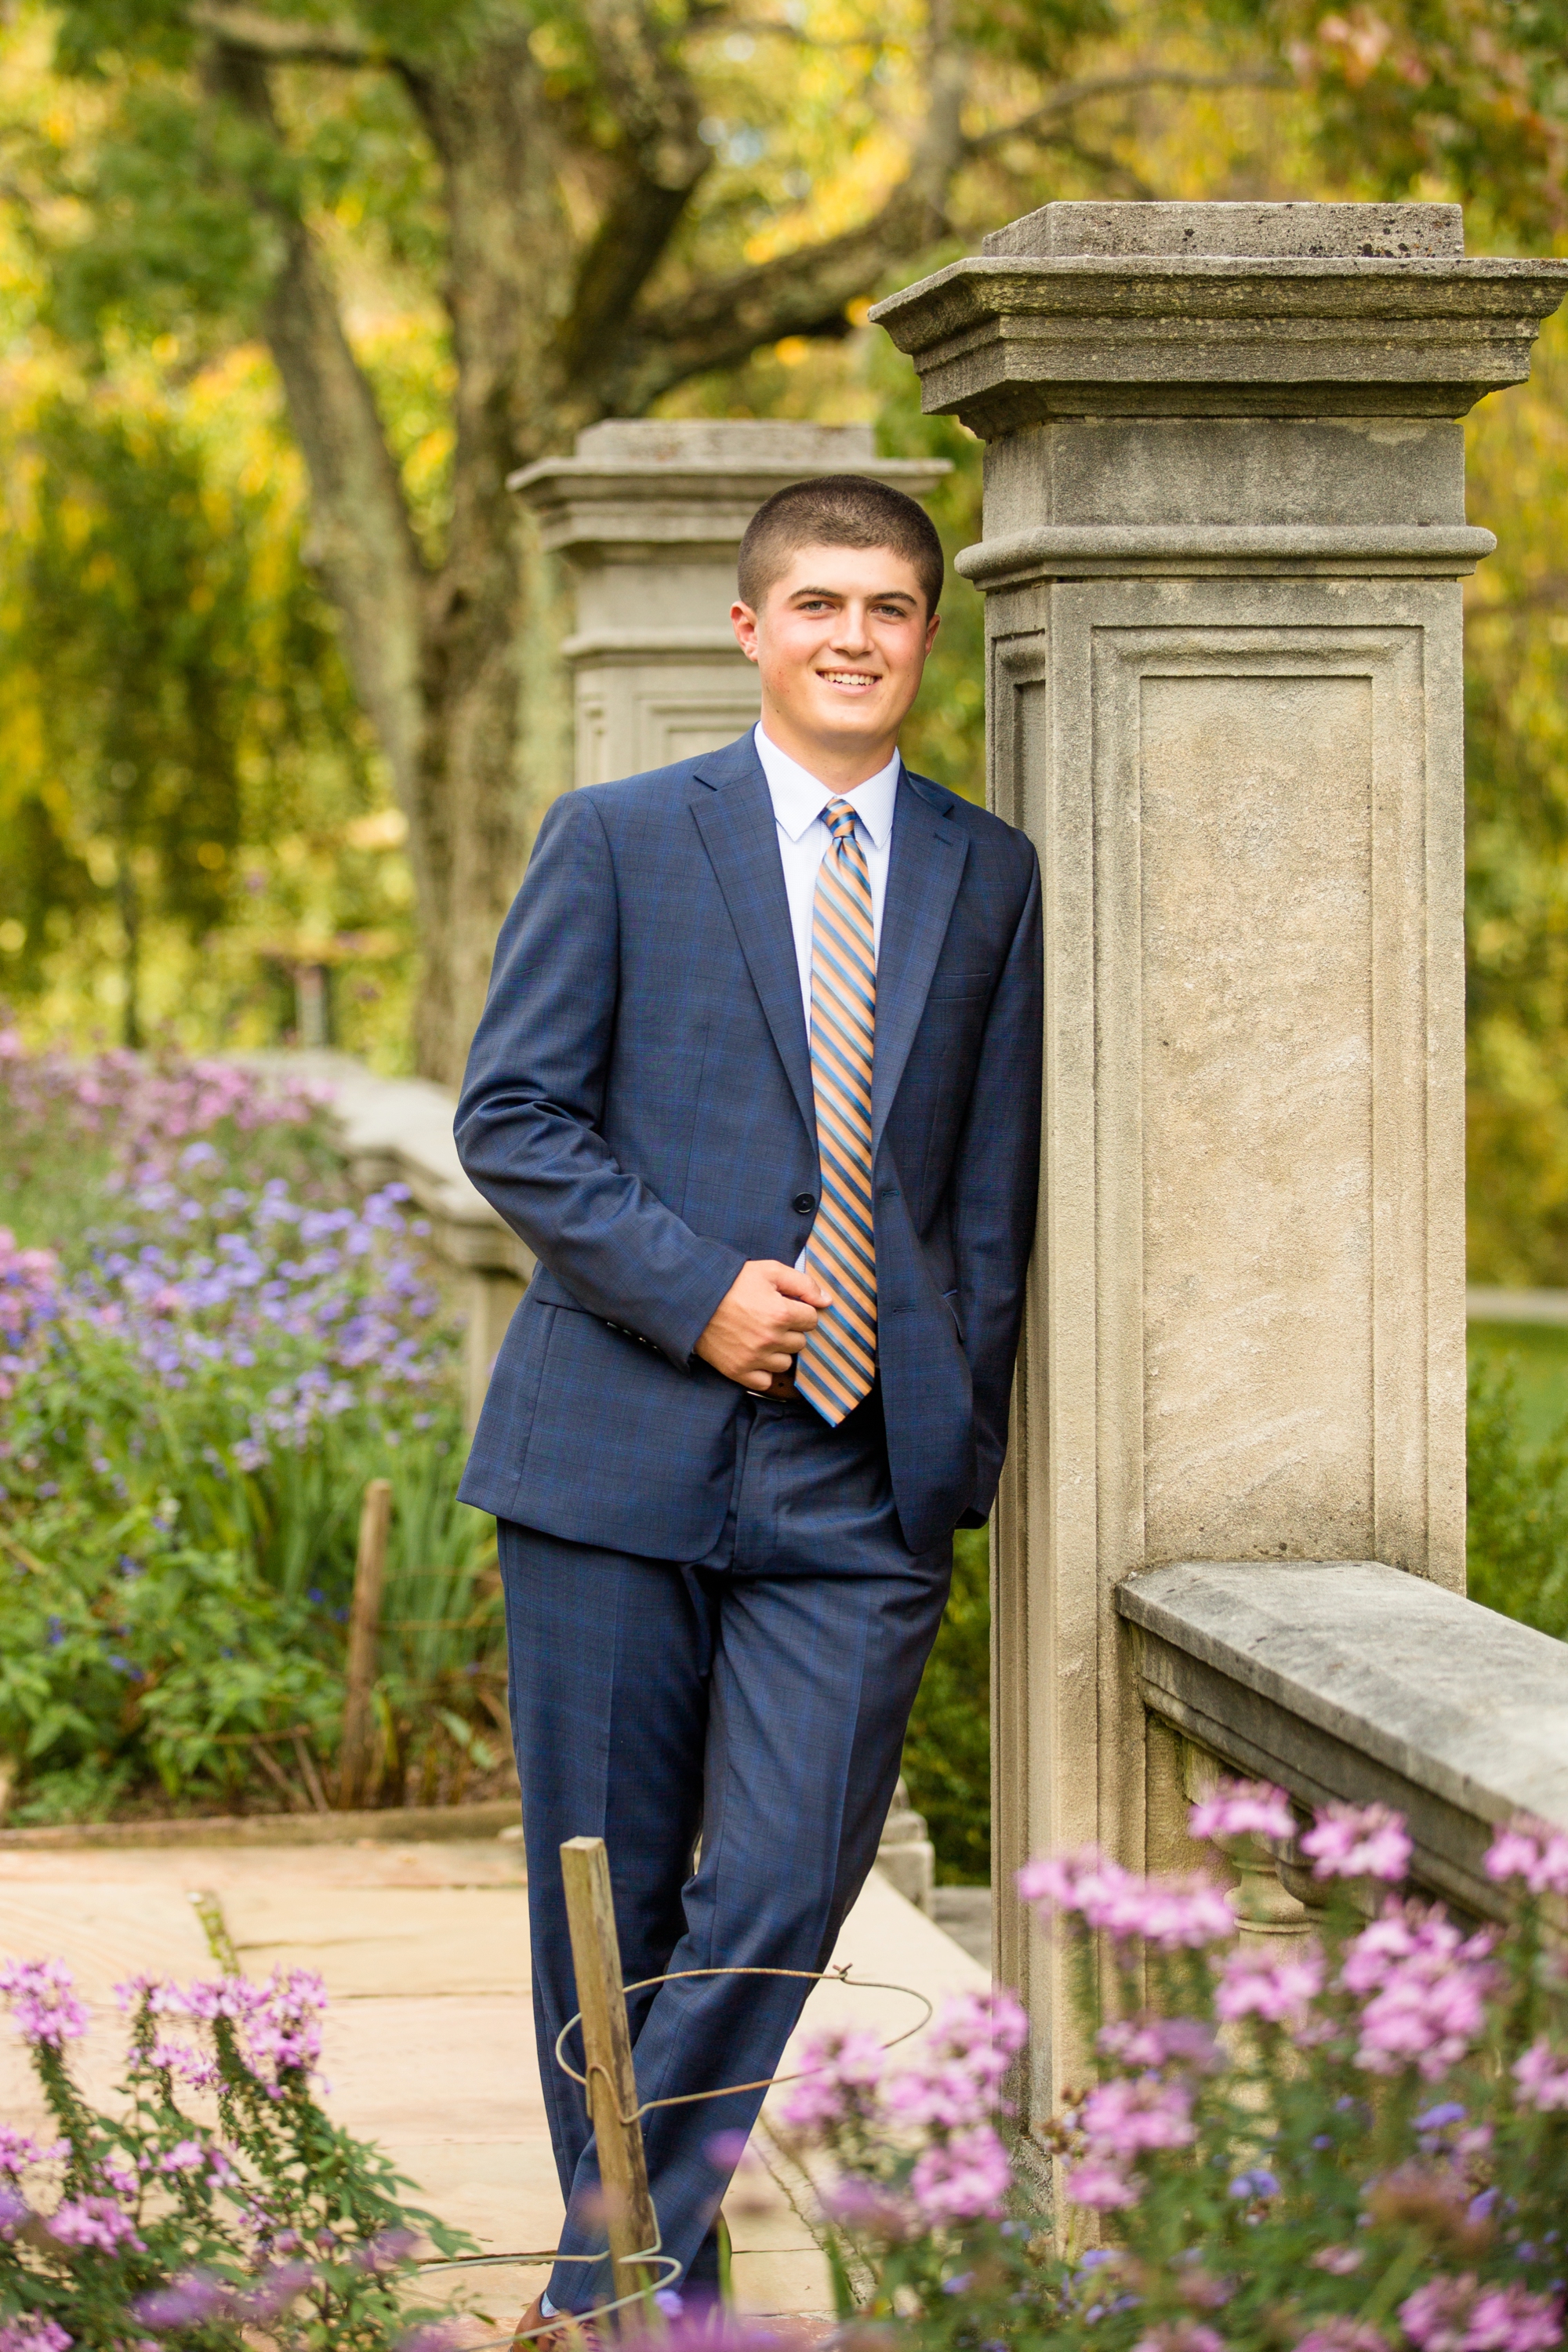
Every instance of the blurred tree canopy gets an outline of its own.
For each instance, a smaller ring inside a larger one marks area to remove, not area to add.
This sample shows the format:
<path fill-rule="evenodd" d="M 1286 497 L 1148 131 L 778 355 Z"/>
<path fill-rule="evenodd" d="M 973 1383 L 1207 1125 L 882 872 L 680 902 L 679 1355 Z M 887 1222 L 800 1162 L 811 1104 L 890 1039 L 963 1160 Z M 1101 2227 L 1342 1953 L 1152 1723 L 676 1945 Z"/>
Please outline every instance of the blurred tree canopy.
<path fill-rule="evenodd" d="M 76 1013 L 68 975 L 89 963 L 126 1026 L 173 1013 L 212 1041 L 242 1034 L 258 943 L 311 931 L 377 941 L 385 991 L 357 1034 L 395 1058 L 417 947 L 415 1059 L 452 1076 L 484 982 L 491 938 L 542 806 L 564 778 L 556 585 L 503 478 L 605 413 L 875 416 L 887 448 L 953 457 L 937 517 L 952 548 L 975 535 L 979 452 L 958 426 L 920 415 L 912 372 L 861 324 L 868 299 L 972 245 L 982 229 L 1053 196 L 1412 196 L 1465 201 L 1473 248 L 1542 248 L 1568 230 L 1568 0 L 16 0 L 0 27 L 0 322 L 8 489 L 0 570 L 0 990 Z M 1476 587 L 1470 686 L 1477 1263 L 1506 1277 L 1568 1278 L 1568 1067 L 1559 659 L 1562 341 L 1550 330 L 1540 386 L 1484 405 L 1473 426 L 1477 510 L 1505 540 Z M 979 788 L 979 600 L 956 582 L 910 752 L 962 790 Z"/>

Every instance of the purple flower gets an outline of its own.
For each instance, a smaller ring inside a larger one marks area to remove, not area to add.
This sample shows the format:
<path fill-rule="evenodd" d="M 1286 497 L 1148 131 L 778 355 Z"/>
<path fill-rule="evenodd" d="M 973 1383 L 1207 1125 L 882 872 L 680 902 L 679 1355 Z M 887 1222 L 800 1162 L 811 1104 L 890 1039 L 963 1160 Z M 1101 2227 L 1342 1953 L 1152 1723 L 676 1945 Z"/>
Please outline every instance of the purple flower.
<path fill-rule="evenodd" d="M 1246 1836 L 1288 1839 L 1294 1835 L 1295 1820 L 1284 1791 L 1266 1783 L 1223 1781 L 1211 1796 L 1194 1804 L 1189 1811 L 1189 1832 L 1194 1840 L 1211 1841 Z"/>
<path fill-rule="evenodd" d="M 74 1979 L 62 1961 L 8 1962 L 0 1967 L 0 1994 L 9 2000 L 16 2031 L 34 2046 L 61 2049 L 66 2042 L 84 2036 L 89 2024 L 86 2010 L 74 1995 Z"/>
<path fill-rule="evenodd" d="M 1373 1877 L 1394 1884 L 1407 1876 L 1413 1846 L 1402 1818 L 1388 1808 L 1375 1804 L 1359 1808 L 1342 1804 L 1331 1804 L 1318 1811 L 1315 1825 L 1300 1839 L 1302 1852 L 1314 1860 L 1314 1875 L 1321 1879 Z"/>

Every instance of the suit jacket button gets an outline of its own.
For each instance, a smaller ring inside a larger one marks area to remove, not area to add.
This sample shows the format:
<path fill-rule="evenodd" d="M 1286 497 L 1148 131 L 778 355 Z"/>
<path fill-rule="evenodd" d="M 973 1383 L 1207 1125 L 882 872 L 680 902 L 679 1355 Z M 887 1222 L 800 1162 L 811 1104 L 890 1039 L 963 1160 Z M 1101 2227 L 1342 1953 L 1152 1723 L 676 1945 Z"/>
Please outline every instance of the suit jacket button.
<path fill-rule="evenodd" d="M 816 1208 L 816 1196 L 807 1191 L 795 1195 L 792 1204 L 795 1213 L 802 1216 L 811 1215 Z"/>

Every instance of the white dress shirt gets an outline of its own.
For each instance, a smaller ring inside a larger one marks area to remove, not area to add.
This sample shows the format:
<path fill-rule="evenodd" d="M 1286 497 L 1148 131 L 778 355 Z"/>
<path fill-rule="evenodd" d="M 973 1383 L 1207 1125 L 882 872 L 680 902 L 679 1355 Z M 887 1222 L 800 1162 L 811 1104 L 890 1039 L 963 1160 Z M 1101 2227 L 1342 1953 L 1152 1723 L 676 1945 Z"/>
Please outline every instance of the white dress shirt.
<path fill-rule="evenodd" d="M 811 1027 L 812 937 L 816 887 L 819 866 L 832 837 L 822 814 L 832 800 L 846 799 L 856 812 L 856 835 L 866 857 L 871 898 L 875 941 L 879 950 L 900 760 L 897 751 L 884 768 L 847 793 L 825 785 L 771 741 L 758 721 L 753 739 L 772 797 L 795 943 L 807 1035 Z"/>

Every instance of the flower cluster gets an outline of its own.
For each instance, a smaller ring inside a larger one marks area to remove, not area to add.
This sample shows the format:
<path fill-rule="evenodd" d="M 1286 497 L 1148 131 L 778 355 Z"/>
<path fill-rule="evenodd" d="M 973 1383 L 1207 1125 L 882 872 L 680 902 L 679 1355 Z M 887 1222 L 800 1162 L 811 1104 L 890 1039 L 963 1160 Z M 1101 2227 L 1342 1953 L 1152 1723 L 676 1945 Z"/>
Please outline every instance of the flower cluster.
<path fill-rule="evenodd" d="M 0 1400 L 12 1394 L 17 1376 L 26 1369 L 42 1332 L 56 1312 L 58 1262 L 54 1251 L 19 1248 L 11 1229 L 0 1226 Z"/>
<path fill-rule="evenodd" d="M 1237 1916 L 1216 1878 L 1147 1880 L 1094 1851 L 1030 1864 L 1017 1881 L 1049 1930 L 1078 2010 L 1089 2078 L 1031 2125 L 1026 2160 L 1055 2159 L 1052 2231 L 1037 2230 L 1027 2168 L 1005 2176 L 999 2106 L 970 2167 L 963 2137 L 1001 2087 L 1001 2058 L 972 2086 L 927 2055 L 897 2091 L 871 2049 L 841 2039 L 794 2099 L 797 2130 L 839 2162 L 823 2207 L 837 2238 L 871 2276 L 871 2316 L 905 2325 L 917 2352 L 1218 2352 L 1258 2345 L 1309 2352 L 1552 2352 L 1564 2342 L 1568 2244 L 1568 1969 L 1546 1938 L 1544 1908 L 1568 1891 L 1568 1834 L 1523 1820 L 1499 1831 L 1486 1866 L 1518 1912 L 1511 1933 L 1466 1928 L 1401 1884 L 1415 1856 L 1405 1822 L 1382 1807 L 1324 1806 L 1297 1842 L 1296 1814 L 1277 1790 L 1224 1785 L 1192 1809 L 1191 1828 L 1215 1844 L 1276 1840 L 1311 1858 L 1324 1897 L 1299 1931 Z"/>
<path fill-rule="evenodd" d="M 837 2031 L 811 2039 L 803 2052 L 803 2074 L 781 2096 L 777 2114 L 785 2129 L 831 2148 L 842 2169 L 824 2200 L 840 2223 L 892 2239 L 906 2237 L 921 2227 L 939 2230 L 998 2212 L 1010 2183 L 1010 2168 L 994 2123 L 1007 2110 L 1001 2084 L 1028 2031 L 1026 2015 L 1009 1994 L 999 1990 L 988 1996 L 953 1996 L 944 2003 L 910 2061 L 889 2069 L 881 2045 L 868 2033 Z M 868 2174 L 864 2159 L 878 2149 L 894 2152 L 893 2170 Z"/>
<path fill-rule="evenodd" d="M 1198 1875 L 1178 1878 L 1142 1878 L 1092 1848 L 1073 1855 L 1029 1862 L 1017 1874 L 1018 1891 L 1047 1918 L 1058 1914 L 1079 1917 L 1089 1930 L 1104 1933 L 1119 1943 L 1135 1939 L 1160 1950 L 1200 1948 L 1232 1938 L 1237 1930 L 1234 1906 L 1212 1881 Z"/>
<path fill-rule="evenodd" d="M 110 2114 L 95 2113 L 68 2076 L 65 2051 L 86 2025 L 68 1972 L 58 1961 L 11 1963 L 1 1982 L 65 2137 L 50 2144 L 0 2126 L 0 2352 L 70 2352 L 74 2346 L 113 2344 L 138 2352 L 198 2338 L 214 2352 L 241 2352 L 262 2333 L 272 2352 L 302 2352 L 320 2343 L 352 2343 L 366 2352 L 396 2352 L 439 2316 L 408 2302 L 420 2235 L 448 2254 L 467 2246 L 431 2216 L 403 2207 L 385 2160 L 338 2129 L 312 2099 L 308 2078 L 320 2051 L 321 1983 L 308 1973 L 278 1971 L 266 1986 L 236 1976 L 179 1988 L 150 1979 L 119 1989 L 132 2028 L 126 2071 Z M 211 2044 L 206 2073 L 221 2129 L 180 2109 L 181 2085 L 160 2035 L 172 2017 L 192 2021 Z"/>
<path fill-rule="evenodd" d="M 1465 1938 L 1437 1906 L 1389 1901 L 1374 1922 L 1349 1942 L 1339 1979 L 1346 1990 L 1363 2000 L 1355 2060 L 1362 2067 L 1386 2075 L 1414 2063 L 1423 2078 L 1434 2081 L 1447 2073 L 1477 2042 L 1485 2021 L 1487 1999 L 1497 1980 L 1489 1959 L 1494 1939 L 1488 1931 Z"/>

